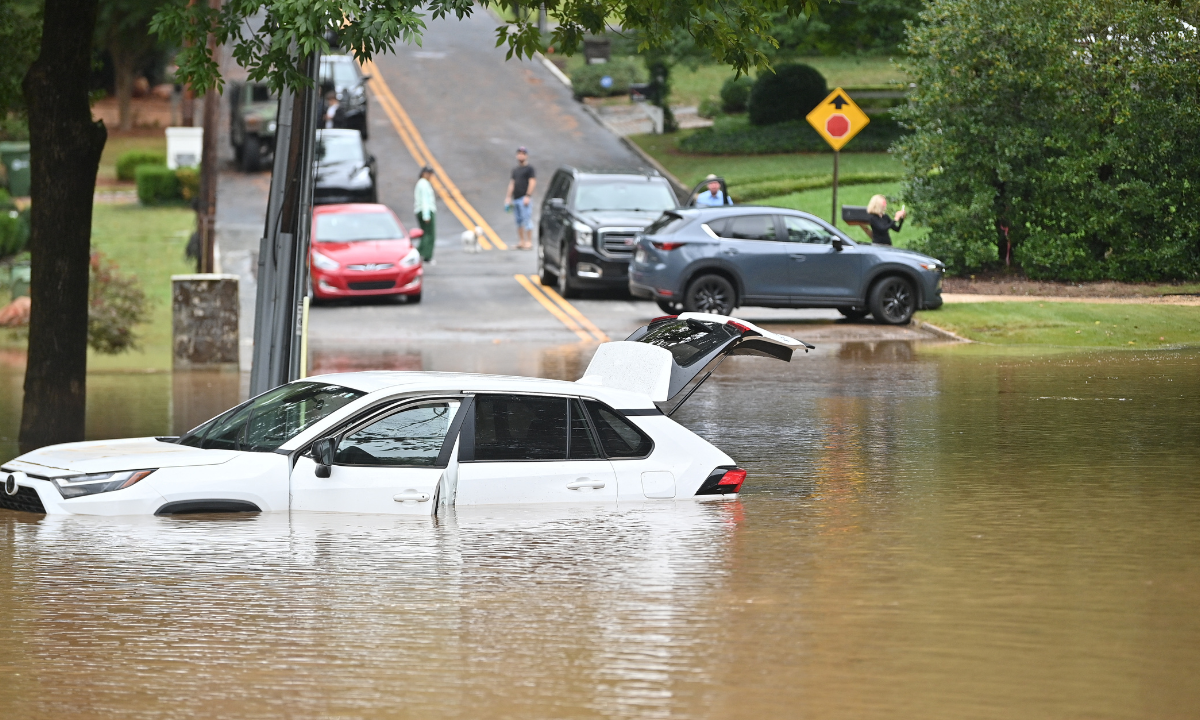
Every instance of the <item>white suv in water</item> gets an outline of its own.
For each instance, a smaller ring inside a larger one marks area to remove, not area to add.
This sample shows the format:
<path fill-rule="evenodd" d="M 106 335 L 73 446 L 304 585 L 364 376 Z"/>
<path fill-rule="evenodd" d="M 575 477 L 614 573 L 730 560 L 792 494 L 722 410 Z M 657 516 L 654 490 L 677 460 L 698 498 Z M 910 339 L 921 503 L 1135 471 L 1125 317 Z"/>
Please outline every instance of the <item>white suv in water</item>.
<path fill-rule="evenodd" d="M 735 497 L 746 475 L 727 455 L 668 417 L 729 355 L 749 354 L 788 360 L 803 343 L 724 316 L 687 314 L 656 319 L 623 341 L 601 344 L 583 377 L 576 382 L 456 373 L 379 371 L 327 375 L 289 383 L 250 400 L 180 436 L 75 443 L 46 447 L 21 456 L 3 466 L 0 508 L 59 514 L 118 515 L 287 510 L 430 515 L 450 506 L 525 503 L 615 503 L 622 500 Z"/>

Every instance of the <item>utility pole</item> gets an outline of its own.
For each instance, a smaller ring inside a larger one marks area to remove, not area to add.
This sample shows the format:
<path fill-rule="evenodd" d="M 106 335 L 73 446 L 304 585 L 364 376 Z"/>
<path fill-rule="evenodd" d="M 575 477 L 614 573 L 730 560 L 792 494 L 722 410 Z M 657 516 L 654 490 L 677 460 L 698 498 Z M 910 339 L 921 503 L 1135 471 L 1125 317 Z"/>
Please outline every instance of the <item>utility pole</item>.
<path fill-rule="evenodd" d="M 839 160 L 840 150 L 834 150 L 832 182 L 832 224 L 836 229 L 838 220 L 838 207 L 837 194 L 838 190 Z"/>
<path fill-rule="evenodd" d="M 308 249 L 310 240 L 316 125 L 319 109 L 319 53 L 299 58 L 298 66 L 311 81 L 310 87 L 296 91 L 285 88 L 281 94 L 277 121 L 275 154 L 265 228 L 259 251 L 253 357 L 250 381 L 250 395 L 255 396 L 299 377 L 301 304 L 308 291 Z"/>
<path fill-rule="evenodd" d="M 220 94 L 215 85 L 204 95 L 203 131 L 200 175 L 199 204 L 197 215 L 197 227 L 200 237 L 200 255 L 198 262 L 200 273 L 215 273 L 215 225 L 217 194 L 218 163 L 217 154 Z M 213 34 L 208 33 L 208 48 L 214 60 L 220 64 L 220 49 Z M 210 9 L 220 10 L 221 0 L 209 0 Z"/>

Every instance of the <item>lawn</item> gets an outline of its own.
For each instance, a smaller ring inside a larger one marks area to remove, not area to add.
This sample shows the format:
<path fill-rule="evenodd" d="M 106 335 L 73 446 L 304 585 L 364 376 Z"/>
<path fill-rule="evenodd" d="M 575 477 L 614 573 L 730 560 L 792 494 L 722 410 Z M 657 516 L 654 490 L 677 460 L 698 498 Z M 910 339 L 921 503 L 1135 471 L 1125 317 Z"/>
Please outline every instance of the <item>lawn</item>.
<path fill-rule="evenodd" d="M 165 133 L 154 136 L 109 137 L 106 143 L 101 157 L 98 175 L 98 182 L 116 182 L 116 166 L 118 158 L 126 152 L 133 150 L 152 152 L 166 153 L 166 142 Z"/>
<path fill-rule="evenodd" d="M 789 208 L 811 213 L 828 220 L 832 210 L 832 188 L 825 188 L 800 192 L 759 200 L 749 204 Z M 883 194 L 888 198 L 890 215 L 903 205 L 900 182 L 886 183 L 845 186 L 839 187 L 838 196 L 839 205 L 858 205 L 865 206 L 873 194 Z M 909 246 L 916 240 L 928 234 L 928 228 L 911 225 L 913 216 L 910 210 L 910 216 L 902 230 L 891 234 L 893 244 L 900 247 Z M 864 231 L 856 227 L 847 227 L 838 217 L 838 225 L 857 241 L 868 242 Z"/>
<path fill-rule="evenodd" d="M 1056 302 L 982 302 L 946 304 L 939 310 L 918 313 L 918 318 L 972 340 L 999 345 L 1043 345 L 1065 347 L 1096 347 L 1146 349 L 1200 345 L 1200 307 L 1153 304 L 1123 304 Z"/>
<path fill-rule="evenodd" d="M 93 213 L 92 247 L 117 264 L 122 273 L 137 276 L 150 303 L 150 322 L 136 328 L 142 349 L 114 356 L 99 354 L 89 350 L 88 370 L 137 369 L 169 370 L 172 362 L 171 275 L 195 272 L 194 264 L 185 258 L 184 251 L 195 222 L 195 213 L 185 208 L 148 208 L 135 205 L 112 205 L 96 204 Z"/>

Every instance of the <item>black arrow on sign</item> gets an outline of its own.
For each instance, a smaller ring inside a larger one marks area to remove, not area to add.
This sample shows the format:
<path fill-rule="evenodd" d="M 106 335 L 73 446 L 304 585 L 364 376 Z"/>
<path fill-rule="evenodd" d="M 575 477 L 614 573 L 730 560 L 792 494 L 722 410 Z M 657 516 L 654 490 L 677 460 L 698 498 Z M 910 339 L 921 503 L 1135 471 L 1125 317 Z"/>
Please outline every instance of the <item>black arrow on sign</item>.
<path fill-rule="evenodd" d="M 841 110 L 844 105 L 849 104 L 849 100 L 844 99 L 840 94 L 829 103 L 835 105 L 836 109 Z"/>

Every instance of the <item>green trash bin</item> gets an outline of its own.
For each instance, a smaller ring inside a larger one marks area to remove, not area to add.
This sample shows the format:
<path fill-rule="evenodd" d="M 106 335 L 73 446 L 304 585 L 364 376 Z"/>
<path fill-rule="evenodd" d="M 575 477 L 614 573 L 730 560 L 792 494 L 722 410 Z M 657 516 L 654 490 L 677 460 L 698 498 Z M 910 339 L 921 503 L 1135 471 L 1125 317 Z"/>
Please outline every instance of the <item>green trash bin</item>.
<path fill-rule="evenodd" d="M 7 180 L 7 187 L 11 197 L 29 197 L 31 184 L 30 147 L 29 142 L 0 142 L 0 164 L 3 164 Z"/>

